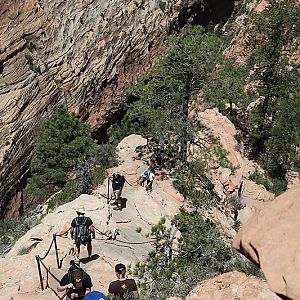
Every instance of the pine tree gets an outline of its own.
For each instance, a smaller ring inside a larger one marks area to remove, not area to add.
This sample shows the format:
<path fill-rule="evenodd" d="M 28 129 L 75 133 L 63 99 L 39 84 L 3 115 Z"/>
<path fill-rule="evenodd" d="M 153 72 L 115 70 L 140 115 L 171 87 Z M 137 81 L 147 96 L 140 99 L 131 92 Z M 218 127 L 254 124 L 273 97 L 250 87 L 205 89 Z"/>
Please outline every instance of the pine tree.
<path fill-rule="evenodd" d="M 187 143 L 192 140 L 196 131 L 199 130 L 199 122 L 189 117 L 189 110 L 193 97 L 202 86 L 206 77 L 215 67 L 215 65 L 223 60 L 223 47 L 221 39 L 215 33 L 204 33 L 204 29 L 200 26 L 189 26 L 182 31 L 180 35 L 169 37 L 166 43 L 166 51 L 164 56 L 146 79 L 142 81 L 129 92 L 129 98 L 136 100 L 130 107 L 122 121 L 121 126 L 114 126 L 110 132 L 113 137 L 119 138 L 129 133 L 137 133 L 154 137 L 159 141 L 176 139 L 179 151 L 175 154 L 181 156 L 181 159 L 185 160 Z"/>
<path fill-rule="evenodd" d="M 30 166 L 31 172 L 31 177 L 28 181 L 28 191 L 37 194 L 41 194 L 47 192 L 52 192 L 61 188 L 66 184 L 69 172 L 73 171 L 79 160 L 87 160 L 94 152 L 95 145 L 91 137 L 91 132 L 89 126 L 79 121 L 74 115 L 70 113 L 61 105 L 53 114 L 49 119 L 40 133 L 35 144 L 35 154 Z"/>
<path fill-rule="evenodd" d="M 296 150 L 299 145 L 299 116 L 300 102 L 298 90 L 300 87 L 293 83 L 299 75 L 294 71 L 294 67 L 290 59 L 290 55 L 294 51 L 297 44 L 296 40 L 299 36 L 300 28 L 300 6 L 293 0 L 270 0 L 269 5 L 262 13 L 255 16 L 253 25 L 249 33 L 248 45 L 253 53 L 251 60 L 254 78 L 258 83 L 258 90 L 261 100 L 258 105 L 252 112 L 249 125 L 251 138 L 253 142 L 253 157 L 260 159 L 272 177 L 285 178 L 287 169 L 293 166 L 293 162 L 297 155 Z"/>

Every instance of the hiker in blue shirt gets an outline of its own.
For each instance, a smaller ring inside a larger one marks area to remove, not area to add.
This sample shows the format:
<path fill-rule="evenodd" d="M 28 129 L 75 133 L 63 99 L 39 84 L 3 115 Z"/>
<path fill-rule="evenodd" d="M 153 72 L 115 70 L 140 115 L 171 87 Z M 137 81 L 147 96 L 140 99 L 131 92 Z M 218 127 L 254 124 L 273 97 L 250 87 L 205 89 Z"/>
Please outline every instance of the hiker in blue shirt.
<path fill-rule="evenodd" d="M 124 176 L 122 175 L 117 171 L 110 177 L 110 179 L 112 182 L 112 186 L 113 192 L 111 196 L 111 199 L 115 199 L 115 203 L 114 203 L 117 207 L 115 208 L 120 210 L 122 209 L 121 204 L 121 198 L 122 192 L 125 182 L 126 181 Z"/>
<path fill-rule="evenodd" d="M 96 291 L 94 291 L 86 295 L 83 299 L 84 300 L 108 300 L 108 299 L 103 293 Z"/>

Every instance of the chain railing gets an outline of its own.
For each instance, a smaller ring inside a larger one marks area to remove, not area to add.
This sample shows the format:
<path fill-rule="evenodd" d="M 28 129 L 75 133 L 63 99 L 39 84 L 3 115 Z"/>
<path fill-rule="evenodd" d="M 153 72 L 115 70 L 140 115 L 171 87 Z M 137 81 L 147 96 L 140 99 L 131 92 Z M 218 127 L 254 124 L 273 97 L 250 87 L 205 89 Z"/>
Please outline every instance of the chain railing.
<path fill-rule="evenodd" d="M 66 292 L 61 298 L 54 289 L 49 286 L 49 274 L 55 280 L 59 283 L 60 281 L 52 272 L 49 266 L 48 268 L 43 261 L 49 254 L 52 247 L 54 246 L 56 259 L 57 267 L 59 269 L 61 269 L 63 260 L 66 256 L 66 255 L 61 259 L 59 259 L 58 249 L 57 244 L 57 237 L 62 237 L 67 234 L 70 229 L 70 227 L 67 231 L 61 234 L 53 234 L 53 237 L 49 247 L 44 256 L 40 257 L 39 255 L 36 256 L 36 260 L 37 264 L 40 283 L 41 288 L 42 292 L 45 289 L 50 288 L 54 293 L 60 300 L 64 299 L 66 295 Z M 44 288 L 44 283 L 42 273 L 42 266 L 46 271 L 46 285 Z"/>

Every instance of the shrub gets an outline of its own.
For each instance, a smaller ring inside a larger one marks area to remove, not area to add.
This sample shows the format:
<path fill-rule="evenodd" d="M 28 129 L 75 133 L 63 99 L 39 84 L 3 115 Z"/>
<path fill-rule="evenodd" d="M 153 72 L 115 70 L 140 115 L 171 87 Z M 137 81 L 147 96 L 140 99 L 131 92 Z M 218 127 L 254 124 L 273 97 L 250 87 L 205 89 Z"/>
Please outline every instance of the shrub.
<path fill-rule="evenodd" d="M 190 214 L 183 210 L 172 219 L 172 228 L 167 228 L 165 224 L 165 219 L 162 219 L 158 224 L 153 227 L 151 232 L 155 239 L 155 250 L 150 253 L 146 262 L 137 264 L 135 274 L 142 279 L 142 292 L 144 299 L 164 299 L 169 296 L 174 295 L 184 298 L 198 281 L 224 272 L 228 270 L 230 266 L 232 254 L 230 249 L 224 243 L 217 232 L 214 225 L 209 221 L 203 219 L 199 214 Z M 178 241 L 179 245 L 176 252 L 173 246 L 176 231 L 180 231 L 181 235 Z"/>
<path fill-rule="evenodd" d="M 118 163 L 118 152 L 115 146 L 108 144 L 101 144 L 96 147 L 95 156 L 95 162 L 96 164 L 106 168 L 112 167 L 117 165 Z"/>
<path fill-rule="evenodd" d="M 81 161 L 79 162 L 77 167 L 76 174 L 77 183 L 76 188 L 76 195 L 77 197 L 82 194 L 90 194 L 94 188 L 95 182 L 94 161 L 90 159 L 91 160 Z"/>

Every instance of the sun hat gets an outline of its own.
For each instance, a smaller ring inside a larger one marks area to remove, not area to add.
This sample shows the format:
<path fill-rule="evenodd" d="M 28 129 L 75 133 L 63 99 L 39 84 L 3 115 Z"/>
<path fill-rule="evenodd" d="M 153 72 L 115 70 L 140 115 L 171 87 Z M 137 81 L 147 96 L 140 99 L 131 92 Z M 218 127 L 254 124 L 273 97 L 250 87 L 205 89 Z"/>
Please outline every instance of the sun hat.
<path fill-rule="evenodd" d="M 122 274 L 123 271 L 127 269 L 126 268 L 124 264 L 119 263 L 119 265 L 118 263 L 115 267 L 115 272 L 119 274 Z"/>
<path fill-rule="evenodd" d="M 77 213 L 84 214 L 86 213 L 86 210 L 84 206 L 79 206 L 81 207 L 77 207 L 75 210 Z"/>

